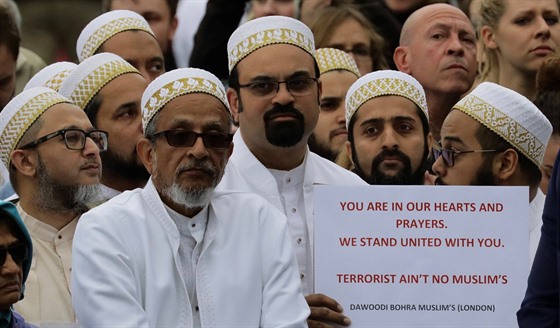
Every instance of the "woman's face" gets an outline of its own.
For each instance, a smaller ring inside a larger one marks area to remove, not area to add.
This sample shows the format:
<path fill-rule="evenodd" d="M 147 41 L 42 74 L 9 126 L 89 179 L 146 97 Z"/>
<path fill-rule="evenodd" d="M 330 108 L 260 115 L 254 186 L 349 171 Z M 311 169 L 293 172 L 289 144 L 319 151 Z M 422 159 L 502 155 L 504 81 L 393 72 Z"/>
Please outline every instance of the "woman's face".
<path fill-rule="evenodd" d="M 328 47 L 340 49 L 350 54 L 356 62 L 361 75 L 367 74 L 373 70 L 373 64 L 371 56 L 371 40 L 366 30 L 359 22 L 352 18 L 348 18 L 341 23 L 333 32 L 331 37 L 323 47 Z"/>
<path fill-rule="evenodd" d="M 486 42 L 489 47 L 497 50 L 500 70 L 519 72 L 525 75 L 534 75 L 545 57 L 553 53 L 560 54 L 560 35 L 559 12 L 557 0 L 534 0 L 528 1 L 506 0 L 505 11 L 494 31 L 490 35 Z"/>

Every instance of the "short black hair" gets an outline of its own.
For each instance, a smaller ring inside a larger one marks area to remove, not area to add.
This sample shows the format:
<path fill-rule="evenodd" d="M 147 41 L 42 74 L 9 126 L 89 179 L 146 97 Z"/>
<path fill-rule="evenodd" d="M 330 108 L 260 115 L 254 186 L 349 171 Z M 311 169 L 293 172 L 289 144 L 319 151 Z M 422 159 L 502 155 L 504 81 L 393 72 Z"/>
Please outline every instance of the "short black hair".
<path fill-rule="evenodd" d="M 6 45 L 9 51 L 13 56 L 16 61 L 19 54 L 20 41 L 21 42 L 19 31 L 14 17 L 9 9 L 6 5 L 0 5 L 0 45 Z"/>
<path fill-rule="evenodd" d="M 481 145 L 482 149 L 493 149 L 499 151 L 504 151 L 508 149 L 514 149 L 518 155 L 519 163 L 521 170 L 527 178 L 530 186 L 538 186 L 542 178 L 542 174 L 538 166 L 524 154 L 519 151 L 507 141 L 484 125 L 480 125 L 475 135 Z M 482 154 L 488 158 L 493 158 L 497 154 L 493 152 L 491 153 L 484 153 Z"/>

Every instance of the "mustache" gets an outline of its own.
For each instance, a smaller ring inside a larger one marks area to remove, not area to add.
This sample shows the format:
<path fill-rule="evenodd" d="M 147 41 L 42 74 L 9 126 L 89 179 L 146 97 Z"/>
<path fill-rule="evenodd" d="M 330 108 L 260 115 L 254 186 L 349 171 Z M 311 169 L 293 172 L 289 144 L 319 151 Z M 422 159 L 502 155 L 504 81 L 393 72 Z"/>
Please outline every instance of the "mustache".
<path fill-rule="evenodd" d="M 378 155 L 373 159 L 372 168 L 374 168 L 378 167 L 383 160 L 388 157 L 395 157 L 399 159 L 404 163 L 410 162 L 410 158 L 404 153 L 400 150 L 395 148 L 390 148 L 392 149 L 383 149 L 379 155 Z"/>
<path fill-rule="evenodd" d="M 274 118 L 275 116 L 288 114 L 294 116 L 296 119 L 303 120 L 304 118 L 303 114 L 299 111 L 291 104 L 284 105 L 280 104 L 275 104 L 272 108 L 265 113 L 263 117 L 264 121 L 268 121 Z"/>
<path fill-rule="evenodd" d="M 212 165 L 212 164 L 207 161 L 203 160 L 193 159 L 187 163 L 179 166 L 176 171 L 176 176 L 180 175 L 183 172 L 189 170 L 199 170 L 215 176 L 218 174 L 218 169 Z"/>

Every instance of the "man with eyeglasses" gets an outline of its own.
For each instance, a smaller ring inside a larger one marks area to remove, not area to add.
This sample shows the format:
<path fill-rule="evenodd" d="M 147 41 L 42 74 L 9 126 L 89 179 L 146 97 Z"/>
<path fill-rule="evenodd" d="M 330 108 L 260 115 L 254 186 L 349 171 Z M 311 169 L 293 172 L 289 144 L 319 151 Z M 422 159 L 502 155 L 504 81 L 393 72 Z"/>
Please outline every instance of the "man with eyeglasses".
<path fill-rule="evenodd" d="M 308 140 L 317 123 L 320 109 L 321 83 L 317 81 L 319 71 L 315 56 L 314 38 L 308 27 L 291 17 L 271 16 L 256 19 L 240 26 L 231 36 L 228 43 L 230 78 L 227 94 L 234 118 L 239 124 L 239 129 L 234 136 L 235 149 L 226 168 L 219 190 L 240 190 L 253 192 L 261 195 L 287 216 L 291 240 L 297 256 L 303 292 L 311 308 L 310 325 L 319 322 L 349 325 L 351 320 L 342 313 L 342 307 L 330 297 L 320 294 L 314 294 L 313 271 L 313 197 L 314 185 L 328 184 L 357 185 L 366 183 L 351 172 L 309 151 Z"/>
<path fill-rule="evenodd" d="M 552 125 L 534 104 L 523 96 L 512 90 L 490 82 L 484 82 L 457 103 L 443 123 L 441 131 L 441 143 L 433 146 L 435 162 L 432 167 L 437 176 L 436 185 L 478 185 L 501 186 L 529 186 L 528 200 L 530 205 L 530 259 L 532 264 L 540 237 L 541 220 L 545 197 L 539 187 L 541 179 L 540 165 L 544 157 L 546 147 L 552 133 Z"/>
<path fill-rule="evenodd" d="M 141 75 L 139 71 L 122 58 L 112 53 L 100 53 L 88 58 L 78 65 L 66 78 L 60 88 L 60 93 L 68 98 L 85 111 L 93 125 L 97 128 L 107 131 L 111 137 L 109 141 L 108 151 L 101 154 L 103 166 L 103 175 L 101 179 L 103 195 L 105 199 L 109 199 L 124 191 L 143 187 L 149 178 L 149 174 L 138 156 L 136 149 L 136 142 L 142 137 L 141 116 L 142 118 L 140 102 L 142 94 L 149 83 Z"/>
<path fill-rule="evenodd" d="M 429 130 L 429 113 L 423 88 L 418 81 L 409 75 L 398 71 L 383 70 L 370 73 L 357 80 L 350 88 L 346 96 L 346 123 L 348 127 L 348 140 L 346 144 L 348 153 L 354 165 L 354 171 L 367 182 L 373 185 L 424 185 L 424 177 L 428 168 L 428 157 L 433 138 Z"/>
<path fill-rule="evenodd" d="M 75 317 L 72 306 L 70 289 L 72 245 L 76 225 L 82 213 L 99 203 L 101 196 L 100 184 L 101 166 L 100 152 L 107 149 L 107 132 L 95 129 L 84 112 L 66 98 L 46 87 L 37 87 L 24 91 L 14 98 L 0 114 L 0 156 L 3 163 L 8 169 L 11 183 L 19 197 L 17 209 L 23 221 L 29 230 L 34 245 L 33 264 L 27 282 L 26 298 L 14 305 L 15 309 L 30 322 L 37 325 L 60 324 L 75 324 Z"/>
<path fill-rule="evenodd" d="M 25 282 L 28 276 L 31 266 L 33 248 L 30 236 L 27 229 L 23 223 L 14 205 L 10 202 L 0 201 L 0 327 L 15 328 L 27 328 L 36 327 L 26 323 L 23 317 L 18 313 L 12 309 L 12 305 L 23 299 Z"/>
<path fill-rule="evenodd" d="M 453 106 L 471 87 L 475 79 L 477 70 L 476 53 L 476 37 L 474 29 L 468 17 L 459 9 L 451 5 L 439 3 L 422 7 L 410 15 L 402 27 L 399 45 L 395 50 L 393 57 L 396 66 L 398 70 L 411 75 L 419 81 L 425 91 L 430 117 L 430 129 L 435 139 L 439 141 L 441 125 Z"/>
<path fill-rule="evenodd" d="M 296 260 L 288 236 L 285 216 L 262 198 L 250 193 L 235 191 L 214 191 L 222 176 L 233 147 L 231 134 L 232 122 L 223 84 L 213 75 L 200 69 L 185 68 L 168 72 L 151 83 L 142 96 L 144 138 L 137 143 L 138 151 L 151 176 L 146 186 L 117 196 L 87 213 L 78 224 L 74 252 L 72 290 L 73 301 L 80 326 L 88 327 L 303 327 L 310 311 L 301 292 Z"/>

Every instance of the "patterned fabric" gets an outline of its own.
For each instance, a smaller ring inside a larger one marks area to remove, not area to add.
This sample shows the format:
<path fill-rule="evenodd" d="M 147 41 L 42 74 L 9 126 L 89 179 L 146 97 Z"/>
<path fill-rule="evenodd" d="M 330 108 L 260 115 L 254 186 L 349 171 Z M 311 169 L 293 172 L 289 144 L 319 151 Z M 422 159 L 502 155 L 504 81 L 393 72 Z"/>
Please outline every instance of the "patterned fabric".
<path fill-rule="evenodd" d="M 225 90 L 219 79 L 212 74 L 204 70 L 195 68 L 181 68 L 166 73 L 160 76 L 150 83 L 146 89 L 142 97 L 143 127 L 144 131 L 156 113 L 160 111 L 167 103 L 177 97 L 191 93 L 206 93 L 215 97 L 223 103 L 226 109 L 229 113 L 229 105 L 226 96 Z"/>
<path fill-rule="evenodd" d="M 382 70 L 366 74 L 360 78 L 352 85 L 348 91 L 345 99 L 346 105 L 346 125 L 348 129 L 351 118 L 362 105 L 369 100 L 378 97 L 391 95 L 400 96 L 408 99 L 415 103 L 429 119 L 428 109 L 424 89 L 416 79 L 409 75 L 398 71 L 386 70 Z"/>
<path fill-rule="evenodd" d="M 148 23 L 142 16 L 132 11 L 126 10 L 114 10 L 101 15 L 90 22 L 82 31 L 78 38 L 76 50 L 79 61 L 81 62 L 93 55 L 99 49 L 103 43 L 113 36 L 123 31 L 136 30 L 141 30 L 155 36 Z"/>
<path fill-rule="evenodd" d="M 356 63 L 352 57 L 347 53 L 341 50 L 333 48 L 321 48 L 316 50 L 316 57 L 320 72 L 322 74 L 335 70 L 345 70 L 351 72 L 359 78 L 360 74 Z"/>
<path fill-rule="evenodd" d="M 63 82 L 70 73 L 77 65 L 71 62 L 66 62 L 58 62 L 47 66 L 38 72 L 29 80 L 24 89 L 25 90 L 35 87 L 44 86 L 52 89 L 58 91 Z"/>
<path fill-rule="evenodd" d="M 107 84 L 119 76 L 128 73 L 133 73 L 140 74 L 139 71 L 126 61 L 117 55 L 110 53 L 100 53 L 88 58 L 77 66 L 69 75 L 62 84 L 59 91 L 63 96 L 67 97 L 80 108 L 84 109 L 97 93 Z"/>
<path fill-rule="evenodd" d="M 540 110 L 528 99 L 514 91 L 490 82 L 484 82 L 457 103 L 453 108 L 462 111 L 500 136 L 538 166 L 542 163 L 548 142 L 552 133 L 552 125 Z"/>
<path fill-rule="evenodd" d="M 268 45 L 279 44 L 291 44 L 300 48 L 307 52 L 315 58 L 315 51 L 314 38 L 310 29 L 303 23 L 295 19 L 282 16 L 268 16 L 252 20 L 242 25 L 235 30 L 228 41 L 227 48 L 230 74 L 237 63 L 256 50 Z"/>
<path fill-rule="evenodd" d="M 6 168 L 10 168 L 11 158 L 11 154 L 25 133 L 44 112 L 53 106 L 60 103 L 70 103 L 69 100 L 53 90 L 45 87 L 36 87 L 24 91 L 10 101 L 0 114 L 0 157 Z"/>

